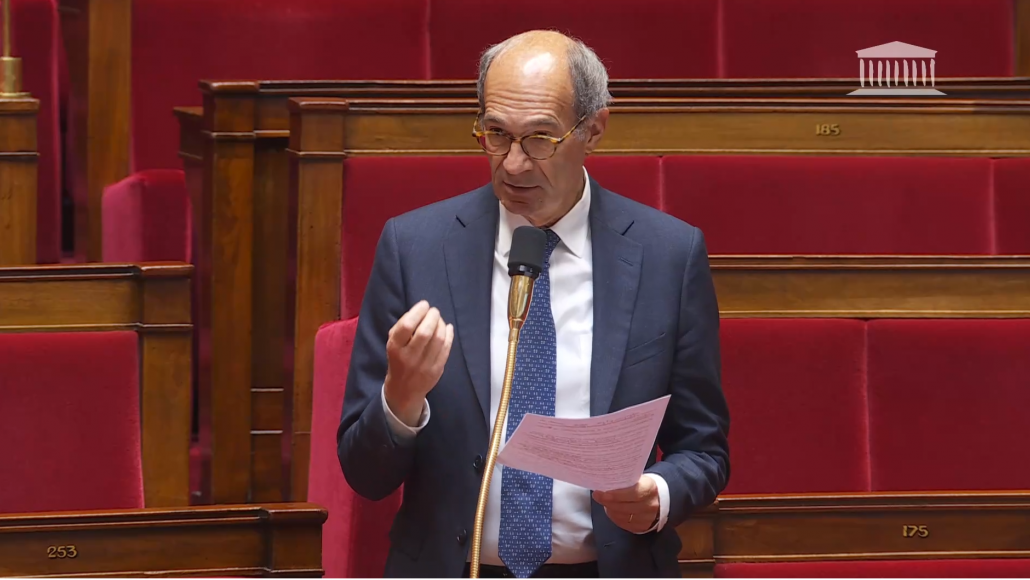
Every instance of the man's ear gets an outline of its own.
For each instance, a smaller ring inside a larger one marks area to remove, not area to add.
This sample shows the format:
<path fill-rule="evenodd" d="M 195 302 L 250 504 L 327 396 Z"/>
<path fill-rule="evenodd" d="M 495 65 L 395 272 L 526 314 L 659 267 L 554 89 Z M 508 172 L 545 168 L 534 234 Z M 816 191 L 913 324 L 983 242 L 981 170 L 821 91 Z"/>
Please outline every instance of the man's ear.
<path fill-rule="evenodd" d="M 604 108 L 593 116 L 586 124 L 587 136 L 587 142 L 585 148 L 586 155 L 589 155 L 597 148 L 606 129 L 610 109 Z"/>

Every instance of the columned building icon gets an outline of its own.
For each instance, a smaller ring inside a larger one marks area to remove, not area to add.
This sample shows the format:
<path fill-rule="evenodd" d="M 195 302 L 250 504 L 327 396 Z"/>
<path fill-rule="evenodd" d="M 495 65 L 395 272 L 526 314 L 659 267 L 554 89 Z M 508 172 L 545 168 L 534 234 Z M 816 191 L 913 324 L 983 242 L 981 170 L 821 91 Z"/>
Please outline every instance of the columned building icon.
<path fill-rule="evenodd" d="M 883 96 L 908 95 L 944 95 L 941 91 L 935 89 L 935 56 L 937 51 L 895 41 L 885 44 L 857 51 L 859 62 L 859 76 L 861 88 L 850 93 L 850 95 L 879 95 Z"/>

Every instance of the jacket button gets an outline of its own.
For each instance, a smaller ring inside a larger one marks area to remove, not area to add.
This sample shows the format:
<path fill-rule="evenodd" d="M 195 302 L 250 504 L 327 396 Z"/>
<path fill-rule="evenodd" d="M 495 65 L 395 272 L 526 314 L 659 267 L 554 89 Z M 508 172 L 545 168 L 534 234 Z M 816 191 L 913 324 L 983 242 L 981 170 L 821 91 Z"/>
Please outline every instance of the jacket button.
<path fill-rule="evenodd" d="M 473 465 L 474 469 L 478 472 L 482 471 L 484 460 L 483 455 L 477 455 L 474 460 Z"/>
<path fill-rule="evenodd" d="M 457 533 L 456 540 L 459 545 L 464 545 L 467 539 L 467 532 L 464 528 Z"/>

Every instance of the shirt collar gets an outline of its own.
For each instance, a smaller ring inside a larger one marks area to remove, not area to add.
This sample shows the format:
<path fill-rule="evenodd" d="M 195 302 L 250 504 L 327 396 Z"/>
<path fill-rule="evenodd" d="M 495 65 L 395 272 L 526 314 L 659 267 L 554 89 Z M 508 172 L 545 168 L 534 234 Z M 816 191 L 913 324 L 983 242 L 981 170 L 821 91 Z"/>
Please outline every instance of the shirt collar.
<path fill-rule="evenodd" d="M 571 253 L 577 257 L 583 256 L 588 240 L 589 211 L 591 200 L 591 189 L 589 176 L 584 166 L 584 188 L 580 200 L 557 222 L 550 228 L 558 235 L 561 241 Z M 516 228 L 525 225 L 531 225 L 523 216 L 509 212 L 499 201 L 500 215 L 498 231 L 497 248 L 502 256 L 507 258 L 510 248 L 512 234 Z"/>

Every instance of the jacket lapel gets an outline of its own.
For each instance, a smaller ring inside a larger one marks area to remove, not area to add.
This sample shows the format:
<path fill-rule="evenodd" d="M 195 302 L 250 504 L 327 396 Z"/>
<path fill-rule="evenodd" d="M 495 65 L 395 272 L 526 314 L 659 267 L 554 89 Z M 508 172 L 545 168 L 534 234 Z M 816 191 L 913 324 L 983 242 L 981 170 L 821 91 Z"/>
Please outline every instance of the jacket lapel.
<path fill-rule="evenodd" d="M 455 330 L 485 423 L 489 427 L 490 391 L 490 330 L 493 257 L 499 212 L 498 203 L 489 185 L 471 194 L 468 203 L 457 214 L 455 223 L 444 242 L 445 267 L 455 314 Z"/>
<path fill-rule="evenodd" d="M 632 218 L 621 212 L 609 211 L 610 194 L 591 179 L 592 199 L 590 213 L 593 265 L 593 340 L 590 380 L 591 390 L 591 416 L 603 415 L 609 412 L 624 358 L 638 289 L 642 258 L 642 245 L 624 236 L 633 223 Z"/>

